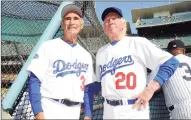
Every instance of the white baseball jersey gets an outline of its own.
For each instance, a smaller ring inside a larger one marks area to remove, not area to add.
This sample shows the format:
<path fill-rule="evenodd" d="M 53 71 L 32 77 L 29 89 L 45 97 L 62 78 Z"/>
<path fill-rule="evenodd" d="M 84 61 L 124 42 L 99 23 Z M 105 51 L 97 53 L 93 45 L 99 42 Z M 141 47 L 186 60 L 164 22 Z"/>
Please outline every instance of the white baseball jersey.
<path fill-rule="evenodd" d="M 174 57 L 176 57 L 176 58 L 180 63 L 179 67 L 171 77 L 168 81 L 166 81 L 162 87 L 164 94 L 166 105 L 168 107 L 174 105 L 175 108 L 171 113 L 173 119 L 191 119 L 191 103 L 190 105 L 191 99 L 191 58 L 187 56 L 180 54 Z M 159 66 L 150 74 L 149 81 L 150 81 L 153 79 L 157 72 L 158 72 Z"/>
<path fill-rule="evenodd" d="M 102 84 L 102 93 L 103 97 L 110 99 L 114 99 L 129 98 L 139 93 L 145 88 L 146 84 L 147 71 L 146 69 L 147 67 L 152 70 L 159 64 L 163 63 L 164 62 L 168 59 L 172 57 L 172 55 L 156 47 L 156 45 L 155 45 L 145 38 L 139 37 L 130 37 L 126 36 L 123 38 L 114 45 L 110 43 L 106 45 L 99 49 L 99 50 L 96 57 L 96 73 L 97 81 L 100 81 Z"/>
<path fill-rule="evenodd" d="M 34 73 L 38 78 L 41 82 L 41 84 L 40 91 L 42 96 L 45 97 L 57 99 L 69 99 L 73 101 L 82 102 L 83 102 L 84 90 L 84 86 L 88 84 L 93 82 L 93 69 L 92 64 L 93 66 L 91 55 L 82 47 L 78 44 L 74 46 L 73 47 L 61 39 L 59 38 L 53 40 L 47 41 L 40 47 L 35 57 L 28 68 L 28 71 L 30 71 Z"/>

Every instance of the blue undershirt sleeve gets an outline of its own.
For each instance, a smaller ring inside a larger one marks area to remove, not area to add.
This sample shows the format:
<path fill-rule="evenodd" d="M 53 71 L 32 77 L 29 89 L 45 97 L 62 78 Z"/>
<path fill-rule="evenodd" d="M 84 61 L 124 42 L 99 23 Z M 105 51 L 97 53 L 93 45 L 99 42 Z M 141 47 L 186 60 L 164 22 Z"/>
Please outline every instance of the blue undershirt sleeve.
<path fill-rule="evenodd" d="M 89 84 L 85 86 L 84 97 L 84 115 L 92 118 L 93 104 L 94 94 L 98 95 L 97 94 L 101 91 L 101 83 L 97 82 L 95 82 L 90 84 Z"/>
<path fill-rule="evenodd" d="M 155 80 L 159 82 L 161 86 L 167 81 L 170 79 L 170 78 L 174 73 L 179 66 L 180 63 L 179 62 L 175 57 L 171 57 L 171 58 L 161 65 L 160 66 L 160 67 L 157 74 L 154 79 Z"/>
<path fill-rule="evenodd" d="M 39 112 L 43 112 L 42 106 L 41 103 L 41 98 L 40 87 L 41 83 L 39 79 L 37 78 L 35 74 L 31 72 L 30 74 L 29 83 L 28 81 L 29 93 L 29 99 L 31 103 L 32 108 L 34 115 L 38 114 Z"/>

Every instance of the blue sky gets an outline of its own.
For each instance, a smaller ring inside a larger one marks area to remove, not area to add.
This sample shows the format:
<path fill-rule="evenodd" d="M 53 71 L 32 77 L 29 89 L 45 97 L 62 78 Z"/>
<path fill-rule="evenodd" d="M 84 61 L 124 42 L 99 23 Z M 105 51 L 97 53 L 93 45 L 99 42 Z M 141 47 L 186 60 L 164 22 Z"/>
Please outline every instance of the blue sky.
<path fill-rule="evenodd" d="M 123 2 L 125 1 L 121 2 L 117 2 L 111 1 L 113 2 L 96 2 L 96 12 L 101 23 L 102 23 L 101 16 L 101 15 L 105 8 L 106 9 L 108 7 L 117 7 L 121 9 L 123 13 L 125 19 L 129 22 L 130 22 L 131 29 L 132 33 L 137 33 L 136 29 L 135 28 L 135 24 L 132 23 L 131 11 L 132 9 L 143 8 L 147 8 L 157 6 L 168 5 L 169 3 L 171 4 L 176 2 L 169 1 L 171 2 L 167 1 L 168 2 L 129 2 L 131 1 Z"/>

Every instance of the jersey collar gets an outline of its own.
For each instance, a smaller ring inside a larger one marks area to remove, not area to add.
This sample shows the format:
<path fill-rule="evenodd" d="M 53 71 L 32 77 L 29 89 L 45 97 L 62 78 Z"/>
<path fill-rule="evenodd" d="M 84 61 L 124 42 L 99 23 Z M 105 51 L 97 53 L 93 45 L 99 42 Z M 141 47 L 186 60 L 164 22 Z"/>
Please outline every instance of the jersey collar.
<path fill-rule="evenodd" d="M 71 43 L 73 42 L 62 40 L 65 42 L 71 46 L 72 47 L 74 47 L 78 44 Z"/>
<path fill-rule="evenodd" d="M 120 41 L 118 40 L 114 41 L 113 40 L 110 44 L 113 46 L 118 42 Z"/>

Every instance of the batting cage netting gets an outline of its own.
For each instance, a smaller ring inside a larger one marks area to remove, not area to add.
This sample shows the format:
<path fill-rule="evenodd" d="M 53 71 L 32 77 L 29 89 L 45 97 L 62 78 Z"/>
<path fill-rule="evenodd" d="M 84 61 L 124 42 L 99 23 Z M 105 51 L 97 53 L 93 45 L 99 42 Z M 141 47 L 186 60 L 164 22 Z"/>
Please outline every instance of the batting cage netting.
<path fill-rule="evenodd" d="M 31 51 L 43 33 L 48 24 L 60 5 L 62 1 L 5 1 L 1 1 L 1 9 L 2 27 L 1 56 L 1 92 L 1 101 L 3 100 L 7 92 L 22 68 L 31 52 Z M 98 49 L 102 46 L 108 43 L 109 41 L 103 31 L 102 25 L 99 21 L 95 11 L 95 1 L 79 1 L 74 3 L 83 9 L 84 15 L 85 27 L 80 34 L 78 38 L 78 43 L 80 44 L 91 53 L 95 65 L 95 55 Z M 7 110 L 7 113 L 11 115 L 13 119 L 34 119 L 34 116 L 31 107 L 28 95 L 28 87 L 26 82 L 13 106 L 11 110 Z M 164 100 L 163 92 L 161 91 L 155 95 L 150 102 L 150 118 L 153 119 L 160 118 L 165 119 L 163 118 L 169 119 L 169 113 L 165 105 Z M 104 100 L 100 93 L 99 95 L 95 96 L 94 105 L 93 119 L 102 119 L 103 111 L 103 104 Z M 63 34 L 61 29 L 59 29 L 54 37 L 54 38 L 61 37 Z M 82 104 L 81 114 L 80 118 L 83 119 L 83 106 Z"/>

